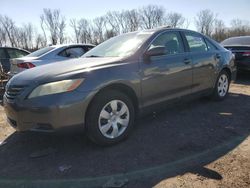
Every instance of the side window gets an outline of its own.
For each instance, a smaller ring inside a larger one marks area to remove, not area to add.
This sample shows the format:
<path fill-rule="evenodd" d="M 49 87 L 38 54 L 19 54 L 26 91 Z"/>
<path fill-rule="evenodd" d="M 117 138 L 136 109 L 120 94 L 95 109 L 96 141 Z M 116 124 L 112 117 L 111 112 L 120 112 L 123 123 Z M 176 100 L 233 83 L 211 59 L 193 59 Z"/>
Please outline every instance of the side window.
<path fill-rule="evenodd" d="M 5 52 L 6 51 L 2 48 L 0 48 L 0 59 L 4 59 L 7 58 Z"/>
<path fill-rule="evenodd" d="M 85 47 L 86 51 L 86 52 L 92 49 L 94 47 L 92 46 L 87 46 Z"/>
<path fill-rule="evenodd" d="M 216 45 L 214 45 L 209 41 L 206 39 L 205 40 L 209 51 L 213 51 L 218 49 L 214 46 Z"/>
<path fill-rule="evenodd" d="M 185 33 L 186 38 L 191 52 L 204 52 L 208 51 L 207 45 L 206 44 L 202 36 L 196 34 L 190 33 Z"/>
<path fill-rule="evenodd" d="M 16 49 L 7 49 L 7 51 L 11 59 L 13 58 L 17 58 L 22 57 L 28 54 L 26 53 L 25 55 L 24 52 Z"/>
<path fill-rule="evenodd" d="M 57 55 L 70 58 L 77 58 L 81 56 L 85 53 L 85 50 L 81 47 L 71 47 L 73 48 L 68 48 L 64 50 Z"/>
<path fill-rule="evenodd" d="M 19 53 L 23 56 L 25 56 L 29 54 L 30 53 L 28 53 L 24 51 L 21 51 L 20 49 Z"/>
<path fill-rule="evenodd" d="M 184 48 L 182 42 L 182 41 L 178 32 L 166 32 L 157 37 L 152 43 L 149 48 L 150 49 L 161 46 L 161 47 L 165 47 L 165 55 L 175 54 L 182 53 L 184 52 Z"/>

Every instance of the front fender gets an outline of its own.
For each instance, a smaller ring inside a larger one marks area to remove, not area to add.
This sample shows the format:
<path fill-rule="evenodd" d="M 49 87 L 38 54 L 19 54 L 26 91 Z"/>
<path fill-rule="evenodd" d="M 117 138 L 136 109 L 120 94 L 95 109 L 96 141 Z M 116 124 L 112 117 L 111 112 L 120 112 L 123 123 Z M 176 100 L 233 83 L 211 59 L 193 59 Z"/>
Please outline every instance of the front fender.
<path fill-rule="evenodd" d="M 132 89 L 139 99 L 141 95 L 140 78 L 138 62 L 129 62 L 131 63 L 127 63 L 121 64 L 117 66 L 107 67 L 99 69 L 88 71 L 90 72 L 85 72 L 84 76 L 85 78 L 84 83 L 76 90 L 83 92 L 93 91 L 97 92 L 106 87 L 116 84 L 121 84 L 126 86 Z"/>

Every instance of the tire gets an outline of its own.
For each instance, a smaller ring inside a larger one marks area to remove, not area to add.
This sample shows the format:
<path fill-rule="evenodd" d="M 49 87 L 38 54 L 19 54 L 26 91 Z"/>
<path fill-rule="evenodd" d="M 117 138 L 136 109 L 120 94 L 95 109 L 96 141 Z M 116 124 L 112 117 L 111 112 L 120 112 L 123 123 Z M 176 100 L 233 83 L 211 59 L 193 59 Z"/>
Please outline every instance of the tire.
<path fill-rule="evenodd" d="M 92 103 L 91 103 L 87 113 L 86 120 L 87 136 L 94 142 L 99 145 L 111 145 L 119 142 L 127 138 L 133 126 L 135 117 L 135 110 L 131 100 L 128 96 L 119 91 L 113 90 L 108 90 L 100 93 L 94 98 Z"/>
<path fill-rule="evenodd" d="M 227 97 L 230 84 L 230 78 L 228 73 L 226 72 L 228 71 L 222 70 L 219 75 L 216 82 L 214 90 L 212 95 L 212 99 L 216 100 L 217 101 L 221 101 L 225 99 Z"/>

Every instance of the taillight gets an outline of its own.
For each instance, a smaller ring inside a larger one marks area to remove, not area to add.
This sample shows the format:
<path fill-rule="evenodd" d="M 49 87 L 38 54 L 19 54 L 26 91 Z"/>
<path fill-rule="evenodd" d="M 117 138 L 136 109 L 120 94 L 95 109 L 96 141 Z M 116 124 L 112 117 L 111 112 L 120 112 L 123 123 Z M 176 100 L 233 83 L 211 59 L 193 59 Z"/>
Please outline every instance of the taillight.
<path fill-rule="evenodd" d="M 244 56 L 250 56 L 250 51 L 249 52 L 245 52 L 241 55 Z"/>
<path fill-rule="evenodd" d="M 35 65 L 29 62 L 27 63 L 19 63 L 16 65 L 20 68 L 29 69 L 35 67 Z"/>

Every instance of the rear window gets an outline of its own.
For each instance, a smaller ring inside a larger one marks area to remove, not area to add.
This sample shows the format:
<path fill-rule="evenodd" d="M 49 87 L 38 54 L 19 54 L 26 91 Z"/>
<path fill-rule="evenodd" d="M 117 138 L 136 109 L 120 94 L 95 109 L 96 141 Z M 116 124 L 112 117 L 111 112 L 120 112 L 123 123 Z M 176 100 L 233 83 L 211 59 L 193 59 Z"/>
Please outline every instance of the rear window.
<path fill-rule="evenodd" d="M 237 45 L 250 45 L 250 37 L 232 37 L 234 38 L 230 38 L 223 41 L 220 43 L 224 46 Z"/>
<path fill-rule="evenodd" d="M 29 57 L 39 57 L 50 51 L 54 49 L 56 47 L 47 47 L 40 49 L 26 56 Z"/>
<path fill-rule="evenodd" d="M 206 44 L 202 36 L 196 34 L 190 33 L 185 33 L 186 38 L 191 52 L 204 52 L 208 51 Z"/>
<path fill-rule="evenodd" d="M 85 47 L 86 51 L 92 50 L 91 49 L 95 47 L 93 46 L 87 46 Z"/>
<path fill-rule="evenodd" d="M 70 58 L 77 58 L 81 56 L 85 53 L 84 49 L 81 47 L 71 47 L 73 48 L 68 48 L 64 50 L 57 55 Z"/>
<path fill-rule="evenodd" d="M 16 49 L 7 49 L 7 51 L 9 55 L 9 56 L 12 60 L 12 58 L 17 58 L 22 57 L 28 54 L 29 53 Z"/>
<path fill-rule="evenodd" d="M 209 41 L 206 39 L 205 40 L 209 51 L 212 51 L 217 50 L 217 49 L 214 44 L 213 44 Z"/>

